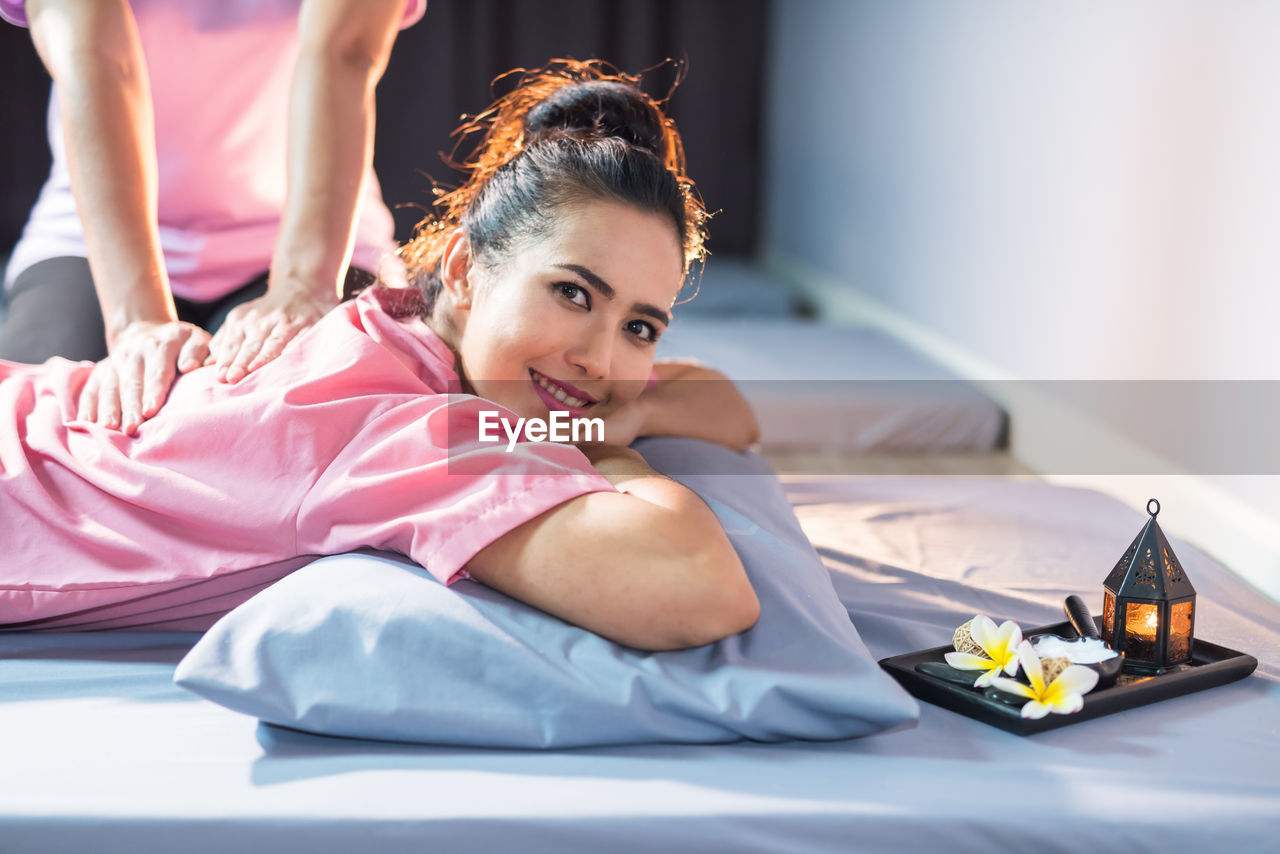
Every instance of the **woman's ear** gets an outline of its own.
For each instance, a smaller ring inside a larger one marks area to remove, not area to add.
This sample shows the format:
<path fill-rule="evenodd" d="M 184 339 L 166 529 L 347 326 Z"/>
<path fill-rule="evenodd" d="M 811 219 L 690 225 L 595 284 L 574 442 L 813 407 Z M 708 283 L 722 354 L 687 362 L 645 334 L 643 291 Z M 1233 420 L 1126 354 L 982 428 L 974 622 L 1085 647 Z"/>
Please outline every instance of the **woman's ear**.
<path fill-rule="evenodd" d="M 472 274 L 474 267 L 470 244 L 464 230 L 459 228 L 454 230 L 447 241 L 442 260 L 441 271 L 441 282 L 443 290 L 447 293 L 453 308 L 457 311 L 464 311 L 470 309 L 474 296 L 474 278 Z"/>

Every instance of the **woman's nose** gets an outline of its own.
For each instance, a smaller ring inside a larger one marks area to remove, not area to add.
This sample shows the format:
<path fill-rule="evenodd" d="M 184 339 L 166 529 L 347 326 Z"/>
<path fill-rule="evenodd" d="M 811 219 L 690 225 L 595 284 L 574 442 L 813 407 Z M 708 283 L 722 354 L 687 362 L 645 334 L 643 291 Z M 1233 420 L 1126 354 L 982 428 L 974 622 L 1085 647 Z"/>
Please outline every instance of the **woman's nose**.
<path fill-rule="evenodd" d="M 568 357 L 571 364 L 583 370 L 587 378 L 602 379 L 608 377 L 612 355 L 612 336 L 604 331 L 592 333 L 588 338 L 569 350 Z"/>

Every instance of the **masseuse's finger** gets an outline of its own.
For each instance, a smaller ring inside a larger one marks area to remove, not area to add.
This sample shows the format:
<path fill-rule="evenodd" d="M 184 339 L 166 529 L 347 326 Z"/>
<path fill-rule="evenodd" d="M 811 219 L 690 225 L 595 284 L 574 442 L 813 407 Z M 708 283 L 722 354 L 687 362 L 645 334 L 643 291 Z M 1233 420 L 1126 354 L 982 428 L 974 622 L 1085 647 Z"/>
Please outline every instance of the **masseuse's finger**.
<path fill-rule="evenodd" d="M 95 418 L 96 422 L 109 428 L 116 428 L 120 426 L 121 413 L 118 378 L 113 364 L 109 358 L 95 366 L 94 375 L 96 379 L 96 407 Z"/>
<path fill-rule="evenodd" d="M 182 345 L 177 361 L 177 369 L 185 373 L 205 365 L 211 356 L 210 337 L 206 331 L 197 327 L 191 327 L 190 334 Z"/>
<path fill-rule="evenodd" d="M 244 323 L 239 319 L 243 316 L 240 310 L 240 306 L 229 314 L 223 325 L 214 336 L 211 343 L 211 360 L 218 365 L 217 377 L 221 381 L 227 381 L 227 374 L 229 366 L 244 343 L 246 333 Z"/>
<path fill-rule="evenodd" d="M 78 401 L 77 419 L 87 421 L 96 421 L 99 409 L 100 381 L 100 372 L 103 366 L 101 362 L 92 369 L 80 394 Z"/>
<path fill-rule="evenodd" d="M 295 323 L 280 322 L 275 325 L 262 343 L 257 353 L 246 366 L 246 371 L 251 372 L 257 369 L 279 357 L 285 348 L 302 330 L 302 325 Z"/>
<path fill-rule="evenodd" d="M 119 357 L 112 357 L 116 364 L 116 374 L 118 378 L 118 386 L 120 417 L 120 425 L 123 432 L 130 435 L 134 435 L 144 419 L 143 413 L 144 409 L 143 399 L 147 383 L 146 376 L 147 364 L 142 354 L 134 351 Z"/>
<path fill-rule="evenodd" d="M 140 416 L 138 423 L 154 415 L 161 408 L 176 375 L 176 364 L 184 339 L 181 334 L 168 334 L 161 338 L 151 340 L 143 351 L 142 358 L 143 363 L 142 386 L 139 403 L 140 407 Z"/>
<path fill-rule="evenodd" d="M 225 377 L 226 382 L 235 383 L 247 376 L 250 371 L 250 364 L 262 349 L 266 335 L 262 324 L 258 323 L 248 327 L 238 348 L 219 369 L 220 377 Z"/>

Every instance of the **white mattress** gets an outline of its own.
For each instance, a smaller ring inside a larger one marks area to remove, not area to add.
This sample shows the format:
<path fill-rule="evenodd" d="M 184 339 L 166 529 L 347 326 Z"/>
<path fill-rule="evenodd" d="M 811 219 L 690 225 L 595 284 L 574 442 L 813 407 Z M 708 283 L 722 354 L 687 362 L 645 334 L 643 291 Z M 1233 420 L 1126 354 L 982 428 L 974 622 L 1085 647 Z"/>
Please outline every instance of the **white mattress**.
<path fill-rule="evenodd" d="M 714 255 L 708 257 L 700 274 L 696 268 L 678 299 L 674 313 L 682 319 L 691 317 L 722 319 L 733 317 L 779 318 L 799 314 L 800 305 L 785 283 L 744 258 L 729 256 Z"/>
<path fill-rule="evenodd" d="M 663 358 L 693 358 L 730 376 L 750 401 L 762 426 L 762 445 L 768 449 L 795 448 L 867 452 L 950 452 L 987 451 L 1004 444 L 1007 418 L 1002 409 L 974 387 L 883 334 L 870 329 L 842 327 L 797 318 L 681 316 L 677 308 L 676 319 L 661 340 L 659 354 Z"/>
<path fill-rule="evenodd" d="M 947 852 L 1177 850 L 1271 851 L 1280 832 L 1280 611 L 1214 561 L 1181 542 L 1174 545 L 1199 594 L 1198 636 L 1254 654 L 1261 661 L 1256 675 L 1229 685 L 1023 739 L 925 703 L 918 726 L 848 742 L 693 746 L 657 745 L 547 752 L 423 747 L 332 739 L 271 728 L 190 695 L 170 683 L 173 666 L 194 639 L 187 635 L 0 635 L 0 850 L 124 852 L 324 851 L 717 852 Z M 1096 493 L 1032 483 L 948 478 L 791 478 L 787 489 L 870 650 L 882 657 L 942 643 L 974 610 L 1033 626 L 1059 620 L 1062 594 L 1079 591 L 1096 609 L 1101 580 L 1137 530 L 1144 515 Z"/>
<path fill-rule="evenodd" d="M 1008 423 L 1002 408 L 971 385 L 893 339 L 873 329 L 838 326 L 798 317 L 799 306 L 784 283 L 742 258 L 709 257 L 696 297 L 675 307 L 675 320 L 659 344 L 660 358 L 694 358 L 729 375 L 742 389 L 760 418 L 764 448 L 906 453 L 987 451 L 1004 444 Z"/>

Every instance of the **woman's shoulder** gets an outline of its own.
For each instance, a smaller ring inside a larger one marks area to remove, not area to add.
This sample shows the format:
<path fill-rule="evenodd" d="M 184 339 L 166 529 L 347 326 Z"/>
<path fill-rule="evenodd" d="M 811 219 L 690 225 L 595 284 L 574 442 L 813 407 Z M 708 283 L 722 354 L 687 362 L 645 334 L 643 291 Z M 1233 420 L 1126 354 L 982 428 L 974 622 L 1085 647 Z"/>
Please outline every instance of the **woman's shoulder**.
<path fill-rule="evenodd" d="M 378 284 L 365 290 L 355 299 L 338 307 L 317 326 L 317 330 L 324 326 L 334 327 L 326 333 L 331 336 L 354 333 L 361 336 L 383 356 L 389 356 L 414 374 L 433 391 L 444 393 L 457 390 L 459 383 L 454 354 L 445 343 L 422 319 L 421 312 L 424 304 L 418 290 L 410 288 L 393 288 Z M 336 340 L 325 345 L 340 346 Z"/>

